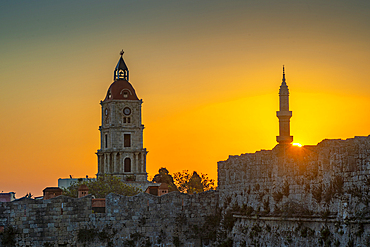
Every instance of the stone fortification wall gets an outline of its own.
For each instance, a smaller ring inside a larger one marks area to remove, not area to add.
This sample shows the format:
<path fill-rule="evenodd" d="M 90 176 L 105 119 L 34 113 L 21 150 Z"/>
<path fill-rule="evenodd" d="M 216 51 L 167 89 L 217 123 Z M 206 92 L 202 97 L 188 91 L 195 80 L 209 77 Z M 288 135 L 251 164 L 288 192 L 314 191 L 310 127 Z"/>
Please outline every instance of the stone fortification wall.
<path fill-rule="evenodd" d="M 302 247 L 323 246 L 341 246 L 345 247 L 354 246 L 370 246 L 370 229 L 368 220 L 355 221 L 349 220 L 344 223 L 341 223 L 335 219 L 305 218 L 299 218 L 295 217 L 291 218 L 271 217 L 256 217 L 236 216 L 237 220 L 232 231 L 234 246 L 298 246 Z"/>
<path fill-rule="evenodd" d="M 143 193 L 130 197 L 121 196 L 116 194 L 109 194 L 106 199 L 106 213 L 93 213 L 91 206 L 91 195 L 77 199 L 61 196 L 47 200 L 40 200 L 24 199 L 12 202 L 0 203 L 0 224 L 7 229 L 14 228 L 16 233 L 12 235 L 18 246 L 157 246 L 178 246 L 182 243 L 186 246 L 199 246 L 201 241 L 213 241 L 216 227 L 201 232 L 206 223 L 218 216 L 218 192 L 212 191 L 198 194 L 190 195 L 174 192 L 158 197 Z"/>
<path fill-rule="evenodd" d="M 271 220 L 276 225 L 287 226 L 271 232 L 278 234 L 295 229 L 299 221 L 303 220 L 316 222 L 312 229 L 316 229 L 315 236 L 319 236 L 321 227 L 328 227 L 333 229 L 337 226 L 351 228 L 351 224 L 356 228 L 360 223 L 364 228 L 365 235 L 370 233 L 370 226 L 368 220 L 370 216 L 370 136 L 366 137 L 357 137 L 345 140 L 325 140 L 314 146 L 305 146 L 301 148 L 288 145 L 278 145 L 272 150 L 264 150 L 251 154 L 243 154 L 239 156 L 231 156 L 225 161 L 218 162 L 218 187 L 220 194 L 220 204 L 225 215 L 239 215 L 238 223 L 233 230 L 237 237 L 243 236 L 243 232 L 239 226 L 252 225 L 251 217 L 266 217 L 267 221 Z M 361 242 L 351 235 L 355 231 L 347 231 L 345 235 L 337 235 L 337 240 L 344 245 L 352 241 L 361 246 Z M 264 242 L 272 241 L 271 234 L 266 234 Z M 241 237 L 238 241 L 251 244 L 252 239 L 246 240 Z M 283 224 L 283 219 L 287 217 L 294 219 Z M 276 219 L 282 219 L 280 224 Z M 280 244 L 266 246 L 280 246 Z M 332 219 L 332 223 L 326 221 Z M 316 238 L 316 243 L 320 240 Z M 313 246 L 309 244 L 305 246 Z"/>
<path fill-rule="evenodd" d="M 218 188 L 220 192 L 220 202 L 237 204 L 241 206 L 246 204 L 254 207 L 254 209 L 267 210 L 263 208 L 263 202 L 269 201 L 270 211 L 274 211 L 275 207 L 288 202 L 302 202 L 311 210 L 317 212 L 328 209 L 333 212 L 340 213 L 340 203 L 346 203 L 347 213 L 351 214 L 363 208 L 367 202 L 365 199 L 370 185 L 370 136 L 366 137 L 357 137 L 345 140 L 324 140 L 316 146 L 308 146 L 300 147 L 278 145 L 272 150 L 264 150 L 251 154 L 243 154 L 239 156 L 231 156 L 225 161 L 218 162 Z"/>
<path fill-rule="evenodd" d="M 77 199 L 61 196 L 48 200 L 34 200 L 26 199 L 10 202 L 0 203 L 0 230 L 3 225 L 7 230 L 13 227 L 16 231 L 4 232 L 2 237 L 13 238 L 19 246 L 217 246 L 365 246 L 370 246 L 370 136 L 341 140 L 325 140 L 315 146 L 305 146 L 301 148 L 288 145 L 278 145 L 272 150 L 264 150 L 251 154 L 230 157 L 225 161 L 218 162 L 218 191 L 214 191 L 191 195 L 173 192 L 159 197 L 144 193 L 131 197 L 127 197 L 111 194 L 106 197 L 106 213 L 93 213 L 91 205 L 91 195 Z"/>

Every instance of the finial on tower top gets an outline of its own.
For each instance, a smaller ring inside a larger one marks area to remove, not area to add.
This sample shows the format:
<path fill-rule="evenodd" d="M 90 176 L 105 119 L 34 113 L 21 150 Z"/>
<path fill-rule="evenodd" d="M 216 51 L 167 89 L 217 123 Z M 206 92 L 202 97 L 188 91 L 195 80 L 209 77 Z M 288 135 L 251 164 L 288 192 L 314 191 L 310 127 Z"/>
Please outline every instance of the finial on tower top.
<path fill-rule="evenodd" d="M 129 79 L 129 72 L 127 67 L 123 59 L 124 50 L 123 52 L 123 49 L 120 53 L 121 56 L 114 71 L 114 80 L 117 80 L 122 79 L 128 81 Z"/>
<path fill-rule="evenodd" d="M 283 64 L 283 81 L 282 79 L 283 83 L 285 83 L 285 69 Z"/>

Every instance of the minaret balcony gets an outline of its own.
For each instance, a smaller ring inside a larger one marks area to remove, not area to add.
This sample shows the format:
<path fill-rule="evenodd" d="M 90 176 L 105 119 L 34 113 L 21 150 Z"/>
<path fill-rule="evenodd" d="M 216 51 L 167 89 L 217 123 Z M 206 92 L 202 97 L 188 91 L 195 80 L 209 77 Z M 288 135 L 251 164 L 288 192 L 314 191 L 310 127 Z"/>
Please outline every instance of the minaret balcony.
<path fill-rule="evenodd" d="M 281 144 L 285 143 L 288 144 L 293 142 L 293 136 L 277 136 L 276 138 L 277 142 Z"/>
<path fill-rule="evenodd" d="M 276 114 L 278 118 L 281 117 L 290 117 L 288 118 L 292 117 L 292 111 L 277 111 Z"/>

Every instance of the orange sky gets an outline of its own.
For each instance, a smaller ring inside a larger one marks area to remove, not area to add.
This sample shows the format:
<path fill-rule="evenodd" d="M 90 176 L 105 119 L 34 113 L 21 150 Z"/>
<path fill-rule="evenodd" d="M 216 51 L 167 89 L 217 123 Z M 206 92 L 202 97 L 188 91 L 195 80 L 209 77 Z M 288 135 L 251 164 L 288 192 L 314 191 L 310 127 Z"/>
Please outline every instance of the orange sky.
<path fill-rule="evenodd" d="M 11 2 L 0 2 L 0 99 L 1 103 L 0 192 L 15 191 L 18 198 L 29 192 L 38 196 L 46 186 L 57 186 L 57 178 L 93 176 L 97 173 L 96 151 L 99 147 L 100 102 L 112 82 L 113 72 L 121 49 L 125 50 L 125 59 L 130 71 L 130 81 L 143 101 L 144 145 L 148 150 L 147 170 L 151 178 L 160 167 L 167 167 L 172 173 L 186 169 L 209 174 L 211 178 L 217 179 L 217 161 L 224 160 L 229 156 L 274 147 L 278 133 L 278 92 L 282 75 L 282 65 L 286 65 L 286 76 L 291 95 L 290 104 L 292 112 L 291 131 L 296 143 L 315 144 L 326 138 L 348 138 L 370 134 L 370 14 L 370 3 L 366 1 L 268 1 L 163 1 L 135 1 L 125 2 L 116 0 L 107 2 L 97 1 L 30 2 L 24 1 L 22 5 Z"/>

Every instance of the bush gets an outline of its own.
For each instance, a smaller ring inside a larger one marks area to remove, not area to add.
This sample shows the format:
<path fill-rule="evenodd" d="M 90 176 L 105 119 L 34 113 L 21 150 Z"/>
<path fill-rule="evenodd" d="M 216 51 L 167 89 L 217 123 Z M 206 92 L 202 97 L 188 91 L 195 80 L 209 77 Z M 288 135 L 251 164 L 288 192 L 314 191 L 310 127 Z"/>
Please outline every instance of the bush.
<path fill-rule="evenodd" d="M 178 236 L 173 236 L 173 243 L 175 246 L 176 247 L 180 247 L 182 244 Z"/>
<path fill-rule="evenodd" d="M 319 242 L 321 245 L 325 244 L 325 246 L 331 246 L 331 238 L 330 240 L 331 233 L 327 226 L 323 227 L 322 227 L 320 231 L 320 235 Z"/>
<path fill-rule="evenodd" d="M 251 229 L 250 234 L 249 232 L 249 237 L 252 238 L 257 237 L 260 232 L 262 232 L 262 228 L 257 224 L 255 224 Z"/>
<path fill-rule="evenodd" d="M 15 238 L 17 233 L 18 233 L 17 229 L 11 226 L 9 226 L 5 228 L 3 233 L 2 234 L 2 245 L 5 246 L 15 246 L 16 242 Z"/>
<path fill-rule="evenodd" d="M 226 240 L 219 245 L 219 247 L 232 247 L 233 245 L 233 240 L 229 238 L 226 239 Z"/>
<path fill-rule="evenodd" d="M 127 185 L 122 180 L 117 177 L 110 175 L 106 175 L 102 176 L 99 176 L 97 180 L 85 181 L 79 181 L 70 185 L 67 189 L 63 189 L 63 195 L 77 198 L 78 194 L 78 188 L 84 183 L 89 189 L 89 194 L 93 195 L 97 198 L 104 198 L 110 193 L 114 193 L 126 196 L 132 196 L 137 194 L 141 192 L 141 189 Z"/>
<path fill-rule="evenodd" d="M 313 186 L 311 190 L 312 195 L 315 200 L 318 204 L 320 204 L 322 199 L 323 189 L 322 184 L 317 185 L 319 186 Z"/>
<path fill-rule="evenodd" d="M 251 216 L 254 211 L 254 208 L 250 206 L 244 205 L 243 206 L 241 210 L 241 213 L 244 215 Z"/>
<path fill-rule="evenodd" d="M 93 228 L 89 229 L 86 226 L 85 228 L 79 229 L 77 235 L 77 241 L 83 243 L 89 243 L 94 241 L 98 234 L 98 232 L 97 230 Z"/>
<path fill-rule="evenodd" d="M 276 203 L 277 204 L 282 200 L 283 196 L 282 192 L 278 191 L 277 192 L 273 192 L 272 196 L 274 200 Z"/>
<path fill-rule="evenodd" d="M 284 196 L 289 197 L 290 191 L 290 185 L 288 181 L 285 181 L 282 189 L 282 193 Z"/>
<path fill-rule="evenodd" d="M 229 210 L 229 211 L 226 212 L 224 216 L 223 222 L 222 222 L 224 227 L 227 231 L 231 231 L 234 225 L 236 220 L 233 216 L 233 212 Z"/>
<path fill-rule="evenodd" d="M 344 181 L 343 177 L 339 176 L 338 174 L 333 180 L 331 184 L 332 184 L 332 188 L 334 193 L 340 195 L 342 195 L 344 191 L 343 189 L 344 185 Z"/>

